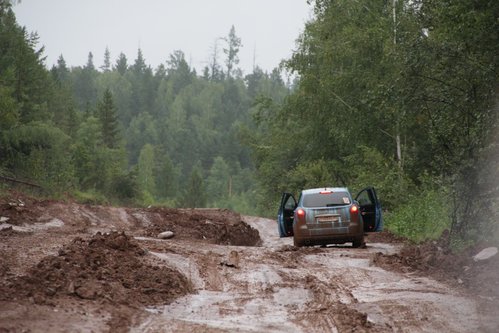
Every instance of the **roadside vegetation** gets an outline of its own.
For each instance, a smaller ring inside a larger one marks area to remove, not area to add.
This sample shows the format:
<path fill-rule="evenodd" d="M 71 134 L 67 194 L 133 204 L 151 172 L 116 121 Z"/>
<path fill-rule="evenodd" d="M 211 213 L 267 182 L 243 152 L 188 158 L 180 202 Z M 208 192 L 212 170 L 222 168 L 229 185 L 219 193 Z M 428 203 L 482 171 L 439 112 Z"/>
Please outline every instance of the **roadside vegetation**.
<path fill-rule="evenodd" d="M 286 68 L 299 76 L 298 86 L 283 104 L 267 100 L 259 104 L 256 120 L 261 131 L 253 136 L 255 162 L 264 200 L 269 210 L 276 205 L 276 192 L 326 184 L 348 185 L 354 192 L 367 185 L 373 185 L 378 189 L 385 211 L 385 225 L 387 229 L 416 241 L 438 237 L 444 229 L 450 229 L 452 246 L 460 247 L 467 242 L 498 241 L 498 199 L 497 118 L 499 107 L 497 98 L 499 41 L 497 17 L 499 3 L 492 1 L 432 1 L 344 1 L 314 0 L 314 19 L 308 22 L 291 59 L 285 62 Z"/>
<path fill-rule="evenodd" d="M 499 1 L 446 0 L 386 1 L 310 0 L 315 13 L 298 38 L 294 55 L 268 74 L 256 66 L 249 75 L 238 69 L 238 51 L 243 44 L 234 27 L 213 48 L 209 63 L 200 74 L 190 67 L 182 51 L 174 51 L 159 67 L 152 69 L 139 48 L 135 59 L 129 59 L 122 53 L 113 57 L 106 48 L 103 64 L 95 64 L 91 52 L 85 65 L 68 68 L 63 56 L 48 70 L 36 36 L 17 24 L 10 1 L 0 0 L 0 176 L 35 183 L 43 188 L 42 194 L 60 198 L 70 196 L 81 202 L 114 204 L 230 208 L 245 214 L 274 216 L 281 192 L 326 185 L 348 186 L 354 193 L 368 185 L 375 186 L 384 206 L 386 229 L 417 242 L 438 237 L 447 228 L 451 233 L 450 242 L 455 249 L 472 242 L 495 241 L 499 238 L 498 219 L 499 196 L 498 139 L 498 76 L 499 32 L 497 20 Z M 297 78 L 286 83 L 282 73 L 291 73 Z M 2 181 L 4 189 L 12 183 Z"/>

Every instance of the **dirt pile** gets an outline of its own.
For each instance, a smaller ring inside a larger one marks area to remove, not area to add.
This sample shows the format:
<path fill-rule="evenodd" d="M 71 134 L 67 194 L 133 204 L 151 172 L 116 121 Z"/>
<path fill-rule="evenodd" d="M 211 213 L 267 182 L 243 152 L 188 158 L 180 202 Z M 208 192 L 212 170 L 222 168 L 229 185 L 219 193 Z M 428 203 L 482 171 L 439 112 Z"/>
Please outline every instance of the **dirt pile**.
<path fill-rule="evenodd" d="M 186 278 L 179 272 L 166 267 L 154 266 L 147 264 L 145 258 L 146 252 L 137 245 L 124 233 L 115 232 L 107 234 L 98 233 L 88 240 L 77 237 L 68 245 L 60 249 L 57 256 L 47 256 L 29 270 L 27 275 L 13 278 L 7 283 L 0 287 L 0 300 L 29 299 L 36 304 L 51 304 L 56 297 L 75 297 L 80 299 L 93 300 L 114 304 L 125 304 L 129 306 L 137 306 L 169 303 L 177 297 L 189 293 L 192 289 Z"/>
<path fill-rule="evenodd" d="M 243 221 L 240 214 L 228 210 L 218 209 L 199 209 L 195 210 L 187 209 L 152 208 L 145 210 L 139 210 L 138 213 L 143 216 L 147 216 L 150 223 L 145 227 L 144 236 L 155 237 L 160 233 L 168 230 L 175 232 L 175 239 L 194 239 L 216 244 L 224 245 L 247 246 L 257 246 L 261 245 L 261 240 L 258 231 Z"/>
<path fill-rule="evenodd" d="M 391 255 L 387 255 L 380 253 L 376 253 L 373 259 L 374 263 L 388 269 L 402 271 L 414 271 L 422 274 L 431 276 L 439 280 L 461 285 L 469 289 L 472 293 L 491 298 L 499 299 L 499 281 L 497 278 L 499 275 L 499 254 L 487 260 L 475 262 L 472 257 L 481 250 L 485 246 L 476 246 L 460 253 L 453 253 L 448 247 L 448 235 L 444 234 L 440 239 L 419 244 L 406 244 L 399 253 Z"/>
<path fill-rule="evenodd" d="M 24 228 L 28 231 L 51 227 L 59 227 L 69 233 L 79 232 L 92 233 L 99 231 L 124 231 L 134 236 L 157 237 L 159 233 L 172 230 L 175 234 L 175 239 L 188 240 L 195 240 L 220 245 L 257 246 L 261 245 L 261 239 L 257 230 L 243 221 L 241 215 L 226 209 L 178 209 L 157 207 L 143 208 L 121 208 L 105 206 L 96 206 L 79 204 L 75 202 L 60 202 L 53 200 L 39 200 L 17 192 L 11 191 L 7 197 L 0 197 L 0 216 L 4 222 L 3 228 L 8 228 L 8 225 Z M 8 230 L 4 230 L 6 235 Z"/>
<path fill-rule="evenodd" d="M 41 200 L 33 198 L 17 192 L 11 191 L 8 197 L 0 197 L 0 217 L 9 218 L 6 222 L 12 225 L 20 225 L 26 223 L 32 223 L 36 222 L 38 217 L 43 214 L 46 207 L 56 203 L 52 200 Z"/>

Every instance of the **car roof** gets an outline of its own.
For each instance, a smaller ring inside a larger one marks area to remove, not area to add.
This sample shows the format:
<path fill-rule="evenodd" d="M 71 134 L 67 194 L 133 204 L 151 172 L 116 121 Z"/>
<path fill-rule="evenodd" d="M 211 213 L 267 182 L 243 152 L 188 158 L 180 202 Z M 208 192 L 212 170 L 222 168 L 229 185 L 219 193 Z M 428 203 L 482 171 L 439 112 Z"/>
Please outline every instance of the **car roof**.
<path fill-rule="evenodd" d="M 318 188 L 308 189 L 302 190 L 302 194 L 310 194 L 319 193 L 323 191 L 342 192 L 349 192 L 348 188 L 344 187 L 320 187 L 322 188 Z"/>

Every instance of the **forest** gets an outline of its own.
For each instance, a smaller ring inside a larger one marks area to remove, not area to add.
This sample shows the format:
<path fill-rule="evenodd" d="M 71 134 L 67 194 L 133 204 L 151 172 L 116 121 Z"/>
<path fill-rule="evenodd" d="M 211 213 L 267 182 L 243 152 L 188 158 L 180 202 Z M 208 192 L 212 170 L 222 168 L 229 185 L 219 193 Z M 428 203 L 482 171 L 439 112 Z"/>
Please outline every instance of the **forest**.
<path fill-rule="evenodd" d="M 43 47 L 37 44 L 38 36 L 18 24 L 10 1 L 0 0 L 0 177 L 36 183 L 47 197 L 64 198 L 69 196 L 81 202 L 122 205 L 229 208 L 245 214 L 275 216 L 281 192 L 328 185 L 349 187 L 353 193 L 369 185 L 376 187 L 385 212 L 385 228 L 417 241 L 438 236 L 449 229 L 454 246 L 498 237 L 499 177 L 499 153 L 498 108 L 499 2 L 483 0 L 358 0 L 308 0 L 314 15 L 297 38 L 295 52 L 269 73 L 257 67 L 245 76 L 239 67 L 238 51 L 242 44 L 234 24 L 210 57 L 210 62 L 200 74 L 190 67 L 182 50 L 174 51 L 158 68 L 151 68 L 140 48 L 134 60 L 121 53 L 113 59 L 108 49 L 104 50 L 104 64 L 95 64 L 91 52 L 85 65 L 68 68 L 62 54 L 54 67 L 46 68 Z M 293 73 L 293 81 L 284 79 L 283 72 Z M 2 189 L 13 185 L 3 180 Z"/>

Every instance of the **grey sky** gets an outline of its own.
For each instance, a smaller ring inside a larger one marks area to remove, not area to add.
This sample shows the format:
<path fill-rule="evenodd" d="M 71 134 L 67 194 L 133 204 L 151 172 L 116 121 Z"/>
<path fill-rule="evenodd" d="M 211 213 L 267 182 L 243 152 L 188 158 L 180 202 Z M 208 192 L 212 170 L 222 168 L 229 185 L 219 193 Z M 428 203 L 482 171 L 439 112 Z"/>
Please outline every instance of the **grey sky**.
<path fill-rule="evenodd" d="M 49 68 L 55 63 L 61 53 L 69 66 L 81 66 L 86 63 L 88 52 L 92 52 L 94 56 L 94 63 L 97 68 L 102 65 L 105 48 L 109 47 L 113 65 L 120 52 L 124 52 L 131 64 L 136 57 L 138 48 L 141 48 L 147 64 L 155 68 L 166 61 L 174 50 L 182 50 L 186 55 L 186 59 L 197 69 L 199 75 L 207 63 L 216 39 L 228 35 L 231 25 L 235 25 L 236 33 L 242 40 L 243 47 L 239 51 L 240 66 L 246 74 L 252 71 L 254 59 L 262 69 L 269 71 L 276 67 L 283 58 L 288 58 L 295 47 L 295 41 L 303 30 L 305 22 L 310 18 L 311 9 L 305 0 L 144 0 L 22 0 L 14 9 L 19 24 L 25 26 L 29 32 L 39 32 L 40 44 L 45 46 L 46 63 Z M 218 61 L 223 62 L 222 55 Z"/>

